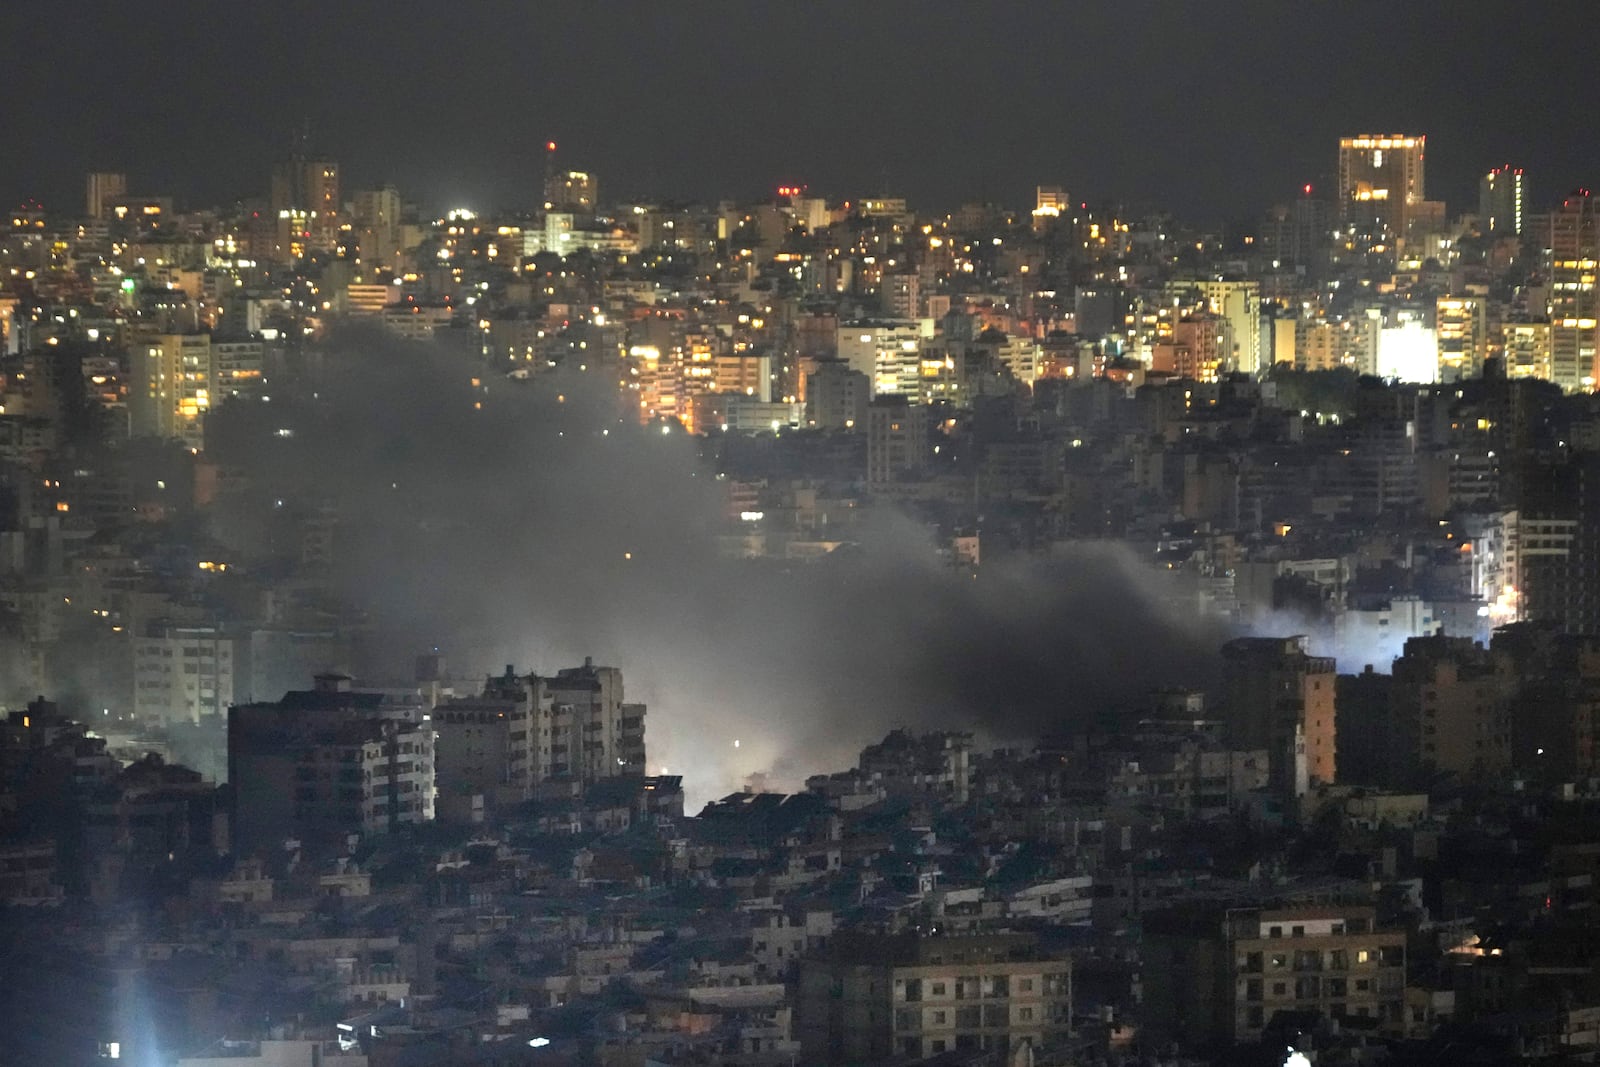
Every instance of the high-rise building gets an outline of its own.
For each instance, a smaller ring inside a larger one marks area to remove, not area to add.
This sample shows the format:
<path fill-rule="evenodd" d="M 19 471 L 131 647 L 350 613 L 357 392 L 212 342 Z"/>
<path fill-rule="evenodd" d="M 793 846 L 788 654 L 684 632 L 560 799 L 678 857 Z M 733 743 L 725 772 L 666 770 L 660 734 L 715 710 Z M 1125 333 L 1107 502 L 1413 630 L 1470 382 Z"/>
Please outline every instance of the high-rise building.
<path fill-rule="evenodd" d="M 929 935 L 914 931 L 901 934 L 835 934 L 821 955 L 802 961 L 797 1008 L 802 1059 L 808 1064 L 838 1065 L 919 1061 L 949 1053 L 983 1051 L 1006 1059 L 995 1062 L 1029 1062 L 1027 1048 L 1057 1043 L 1071 1035 L 1072 962 L 1066 955 L 1047 952 L 1032 934 Z"/>
<path fill-rule="evenodd" d="M 839 360 L 819 360 L 805 380 L 806 425 L 816 428 L 833 430 L 865 429 L 867 408 L 870 397 L 870 378 Z"/>
<path fill-rule="evenodd" d="M 1439 381 L 1448 382 L 1477 377 L 1481 374 L 1487 345 L 1486 302 L 1475 297 L 1443 296 L 1436 300 L 1436 338 Z"/>
<path fill-rule="evenodd" d="M 1171 339 L 1157 342 L 1153 347 L 1152 370 L 1170 372 L 1181 378 L 1204 382 L 1216 382 L 1223 368 L 1223 354 L 1227 329 L 1226 321 L 1210 314 L 1186 315 L 1173 324 Z"/>
<path fill-rule="evenodd" d="M 888 396 L 872 401 L 868 409 L 867 472 L 869 484 L 884 485 L 921 471 L 927 460 L 927 407 L 911 404 L 904 396 Z"/>
<path fill-rule="evenodd" d="M 235 705 L 228 710 L 228 778 L 235 797 L 233 840 L 239 856 L 278 846 L 286 838 L 338 846 L 351 833 L 375 833 L 433 820 L 435 808 L 434 732 L 420 699 L 397 701 L 384 692 L 355 690 L 344 675 L 320 675 L 313 690 L 291 691 L 278 702 Z"/>
<path fill-rule="evenodd" d="M 1578 189 L 1549 214 L 1548 246 L 1550 259 L 1549 316 L 1551 327 L 1551 380 L 1569 391 L 1593 391 L 1600 376 L 1596 361 L 1600 351 L 1600 285 L 1596 285 L 1600 267 L 1600 218 L 1588 189 Z"/>
<path fill-rule="evenodd" d="M 596 213 L 598 202 L 598 187 L 597 178 L 589 172 L 571 170 L 551 173 L 546 179 L 544 191 L 544 210 L 584 215 Z"/>
<path fill-rule="evenodd" d="M 1524 189 L 1522 168 L 1512 168 L 1510 164 L 1490 170 L 1479 182 L 1479 208 L 1480 224 L 1484 233 L 1492 235 L 1521 235 L 1523 226 Z"/>
<path fill-rule="evenodd" d="M 1425 201 L 1425 136 L 1394 135 L 1366 135 L 1341 138 L 1339 149 L 1338 194 L 1340 215 L 1344 221 L 1356 223 L 1378 222 L 1391 234 L 1402 239 L 1406 238 L 1413 211 Z"/>
<path fill-rule="evenodd" d="M 127 177 L 124 173 L 97 172 L 88 174 L 86 185 L 86 216 L 95 219 L 103 219 L 109 216 L 111 203 L 127 196 Z"/>
<path fill-rule="evenodd" d="M 1482 648 L 1470 638 L 1435 635 L 1407 639 L 1403 655 L 1393 663 L 1394 688 L 1390 719 L 1391 744 L 1405 748 L 1417 768 L 1462 776 L 1492 776 L 1508 770 L 1511 760 L 1511 727 L 1510 700 L 1515 685 L 1507 659 Z"/>
<path fill-rule="evenodd" d="M 1584 453 L 1549 462 L 1530 463 L 1522 479 L 1517 521 L 1519 585 L 1515 595 L 1520 617 L 1529 621 L 1548 622 L 1569 633 L 1600 633 L 1600 453 Z"/>
<path fill-rule="evenodd" d="M 1263 252 L 1274 260 L 1304 268 L 1312 266 L 1329 243 L 1331 234 L 1330 209 L 1327 200 L 1314 195 L 1312 186 L 1308 184 L 1302 187 L 1302 194 L 1290 204 L 1277 206 L 1269 212 L 1262 232 Z"/>
<path fill-rule="evenodd" d="M 1233 749 L 1265 748 L 1269 754 L 1269 771 L 1273 788 L 1284 798 L 1301 796 L 1314 784 L 1333 784 L 1336 772 L 1335 741 L 1335 660 L 1309 655 L 1305 636 L 1285 637 L 1236 638 L 1223 646 L 1223 706 Z"/>
<path fill-rule="evenodd" d="M 885 274 L 880 292 L 884 313 L 895 319 L 914 319 L 920 316 L 922 303 L 921 294 L 921 278 L 915 271 L 905 271 Z"/>
<path fill-rule="evenodd" d="M 643 775 L 645 771 L 645 705 L 624 703 L 623 675 L 619 668 L 597 666 L 587 657 L 582 667 L 561 669 L 553 676 L 538 679 L 549 695 L 549 722 L 540 722 L 536 762 L 548 769 L 548 778 L 568 778 L 585 785 L 619 775 Z"/>
<path fill-rule="evenodd" d="M 393 268 L 399 265 L 404 254 L 402 219 L 403 205 L 398 190 L 391 185 L 375 189 L 361 190 L 355 194 L 353 209 L 353 221 L 357 234 L 362 264 L 367 269 L 380 266 Z"/>
<path fill-rule="evenodd" d="M 487 678 L 482 696 L 451 700 L 434 708 L 432 720 L 436 734 L 436 762 L 439 793 L 450 796 L 479 794 L 498 804 L 514 804 L 531 798 L 534 785 L 543 777 L 539 763 L 541 754 L 548 760 L 548 740 L 542 736 L 548 729 L 554 701 L 537 677 L 517 675 L 511 664 L 503 676 Z"/>
<path fill-rule="evenodd" d="M 279 259 L 299 260 L 314 251 L 325 251 L 334 247 L 338 236 L 339 215 L 342 209 L 338 163 L 327 159 L 312 159 L 297 155 L 274 165 L 271 179 L 269 204 L 276 223 L 276 254 Z"/>
<path fill-rule="evenodd" d="M 1262 369 L 1262 316 L 1260 282 L 1215 277 L 1174 281 L 1168 284 L 1167 292 L 1182 301 L 1198 298 L 1210 315 L 1226 324 L 1221 350 L 1217 353 L 1219 370 L 1229 370 L 1252 374 Z M 1175 324 L 1174 335 L 1178 332 Z"/>
<path fill-rule="evenodd" d="M 130 437 L 151 437 L 182 440 L 194 450 L 203 447 L 204 418 L 209 409 L 213 392 L 213 364 L 210 334 L 157 334 L 130 345 L 129 431 Z"/>
<path fill-rule="evenodd" d="M 1334 901 L 1258 908 L 1206 904 L 1165 909 L 1144 915 L 1145 1024 L 1140 1032 L 1161 1043 L 1176 1042 L 1190 1048 L 1258 1042 L 1278 1015 L 1297 1014 L 1355 1020 L 1393 1037 L 1405 1032 L 1406 931 L 1382 927 L 1373 907 Z"/>
<path fill-rule="evenodd" d="M 142 720 L 167 723 L 197 722 L 203 717 L 224 714 L 235 698 L 236 643 L 233 637 L 213 627 L 156 625 L 133 640 L 134 680 L 134 715 Z"/>
<path fill-rule="evenodd" d="M 235 396 L 255 394 L 263 384 L 266 343 L 259 339 L 219 340 L 213 335 L 211 346 L 211 360 L 212 382 L 209 399 L 217 403 Z"/>
<path fill-rule="evenodd" d="M 842 322 L 837 327 L 837 353 L 851 368 L 869 376 L 874 396 L 889 394 L 916 398 L 920 393 L 921 347 L 932 332 L 930 320 L 895 319 Z"/>
<path fill-rule="evenodd" d="M 1036 186 L 1036 205 L 1033 214 L 1037 216 L 1041 215 L 1058 216 L 1071 210 L 1067 188 L 1060 186 Z"/>
<path fill-rule="evenodd" d="M 273 211 L 296 210 L 323 213 L 337 213 L 341 207 L 338 163 L 328 159 L 311 159 L 297 156 L 274 165 L 271 178 L 269 206 Z"/>
<path fill-rule="evenodd" d="M 1551 323 L 1547 320 L 1513 320 L 1501 322 L 1501 355 L 1507 377 L 1512 379 L 1535 378 L 1548 380 L 1551 376 Z"/>
<path fill-rule="evenodd" d="M 1032 225 L 1035 232 L 1042 232 L 1059 218 L 1070 213 L 1070 203 L 1067 190 L 1061 186 L 1042 186 L 1036 186 L 1036 205 L 1032 212 Z"/>

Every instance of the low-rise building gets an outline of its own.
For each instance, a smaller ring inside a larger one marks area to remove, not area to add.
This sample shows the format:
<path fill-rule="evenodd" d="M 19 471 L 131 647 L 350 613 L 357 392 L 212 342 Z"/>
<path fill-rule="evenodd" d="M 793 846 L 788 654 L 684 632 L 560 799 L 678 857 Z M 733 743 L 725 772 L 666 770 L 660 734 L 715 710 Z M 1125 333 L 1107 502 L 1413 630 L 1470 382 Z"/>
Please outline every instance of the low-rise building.
<path fill-rule="evenodd" d="M 835 934 L 825 951 L 802 962 L 798 1006 L 802 1059 L 809 1064 L 883 1063 L 899 1058 L 924 1058 L 957 1051 L 980 1050 L 1008 1054 L 1028 1046 L 1043 1048 L 1070 1036 L 1072 968 L 1068 957 L 1047 951 L 1032 935 L 1010 933 L 944 937 L 912 931 L 901 934 Z"/>

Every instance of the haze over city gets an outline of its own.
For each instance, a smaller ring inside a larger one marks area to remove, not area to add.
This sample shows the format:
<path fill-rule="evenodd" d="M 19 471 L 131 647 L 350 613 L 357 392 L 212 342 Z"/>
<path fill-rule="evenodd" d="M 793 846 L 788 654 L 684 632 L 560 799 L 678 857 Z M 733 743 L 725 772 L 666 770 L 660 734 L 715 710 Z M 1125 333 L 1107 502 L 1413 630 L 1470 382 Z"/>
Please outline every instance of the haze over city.
<path fill-rule="evenodd" d="M 14 0 L 0 9 L 7 54 L 0 194 L 0 1059 L 146 1067 L 427 1067 L 466 1064 L 632 1067 L 1147 1067 L 1595 1063 L 1600 1051 L 1600 945 L 1595 939 L 1600 751 L 1600 162 L 1583 5 L 1042 3 L 457 3 L 50 5 Z"/>

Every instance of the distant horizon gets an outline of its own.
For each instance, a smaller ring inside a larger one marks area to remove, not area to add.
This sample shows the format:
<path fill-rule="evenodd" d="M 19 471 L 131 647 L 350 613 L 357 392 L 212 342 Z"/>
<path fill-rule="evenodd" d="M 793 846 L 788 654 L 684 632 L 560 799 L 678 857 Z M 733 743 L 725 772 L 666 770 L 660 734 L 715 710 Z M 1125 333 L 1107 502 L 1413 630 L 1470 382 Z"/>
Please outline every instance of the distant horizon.
<path fill-rule="evenodd" d="M 1255 211 L 1241 211 L 1225 217 L 1187 215 L 1159 202 L 1143 202 L 1113 195 L 1081 197 L 1068 186 L 1069 198 L 1093 211 L 1110 209 L 1130 219 L 1163 216 L 1199 229 L 1258 222 L 1275 207 L 1286 207 L 1304 196 L 1306 184 L 1313 187 L 1310 197 L 1337 205 L 1337 196 L 1326 194 L 1336 183 L 1331 177 L 1320 183 L 1302 183 L 1280 198 L 1263 203 Z M 435 199 L 419 197 L 397 183 L 351 181 L 338 152 L 315 152 L 304 158 L 333 162 L 339 166 L 341 197 L 345 205 L 360 191 L 394 186 L 406 208 L 416 208 L 421 219 L 436 220 L 461 209 L 477 216 L 537 216 L 545 210 L 536 186 L 529 188 L 526 202 L 476 202 L 466 197 Z M 1027 213 L 1035 202 L 1036 189 L 1060 184 L 1041 180 L 1014 196 L 984 196 L 926 204 L 897 191 L 843 192 L 805 187 L 805 196 L 824 200 L 832 209 L 860 200 L 884 197 L 904 199 L 911 214 L 926 217 L 951 214 L 963 208 L 977 205 Z M 734 194 L 712 189 L 698 195 L 640 196 L 613 195 L 607 191 L 604 174 L 593 172 L 600 183 L 601 197 L 594 215 L 605 218 L 613 207 L 642 204 L 716 206 L 720 202 L 759 204 L 784 198 L 781 182 L 764 190 L 751 189 Z M 80 186 L 94 173 L 121 173 L 128 179 L 129 196 L 171 199 L 178 214 L 246 209 L 270 199 L 265 180 L 261 190 L 212 200 L 201 200 L 177 190 L 143 188 L 134 172 L 110 167 L 84 172 Z M 41 208 L 48 216 L 82 216 L 84 191 L 81 187 L 75 197 L 64 197 L 51 201 L 28 194 L 10 206 L 14 209 Z M 1553 211 L 1565 197 L 1589 191 L 1582 183 L 1570 183 L 1543 196 L 1536 191 L 1525 196 L 1524 218 Z M 1478 202 L 1475 189 L 1472 196 L 1458 201 L 1444 200 L 1447 220 L 1477 214 Z M 1525 170 L 1515 163 L 1501 163 L 1494 166 Z M 1427 200 L 1441 200 L 1429 189 Z"/>
<path fill-rule="evenodd" d="M 106 7 L 89 20 L 65 6 L 15 0 L 0 8 L 0 33 L 17 42 L 52 40 L 63 47 L 17 47 L 8 70 L 8 143 L 14 163 L 0 183 L 8 207 L 34 196 L 50 210 L 70 210 L 82 197 L 82 175 L 99 169 L 128 173 L 132 191 L 210 207 L 265 193 L 271 165 L 309 124 L 311 145 L 340 162 L 348 189 L 392 183 L 416 203 L 497 212 L 535 205 L 547 139 L 559 142 L 563 164 L 598 174 L 603 200 L 750 199 L 799 181 L 832 200 L 889 192 L 928 212 L 976 201 L 1021 205 L 1036 185 L 1064 185 L 1075 200 L 1152 206 L 1203 225 L 1255 218 L 1305 185 L 1331 185 L 1339 136 L 1395 130 L 1429 137 L 1428 195 L 1460 214 L 1473 209 L 1480 174 L 1507 161 L 1526 169 L 1531 212 L 1573 187 L 1600 184 L 1600 118 L 1588 104 L 1587 6 L 1565 1 L 1516 10 L 1360 1 L 1311 10 L 1254 0 L 1197 10 L 1165 2 L 1045 4 L 1016 0 L 975 8 L 890 1 L 864 6 L 825 0 L 798 8 L 692 2 L 664 8 L 623 0 L 600 9 L 566 2 L 514 8 L 468 1 L 442 12 L 416 0 L 351 0 L 335 7 L 277 0 L 231 10 L 224 34 L 208 5 L 178 0 L 151 8 Z"/>

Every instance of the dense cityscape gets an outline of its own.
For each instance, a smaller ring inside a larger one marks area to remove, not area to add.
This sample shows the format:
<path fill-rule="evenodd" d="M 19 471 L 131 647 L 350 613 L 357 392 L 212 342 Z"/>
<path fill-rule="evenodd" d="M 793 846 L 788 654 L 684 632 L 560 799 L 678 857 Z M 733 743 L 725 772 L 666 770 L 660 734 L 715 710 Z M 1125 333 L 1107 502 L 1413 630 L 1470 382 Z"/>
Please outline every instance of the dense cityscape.
<path fill-rule="evenodd" d="M 271 166 L 220 204 L 116 167 L 87 173 L 71 201 L 25 199 L 0 224 L 0 1007 L 8 1039 L 0 1062 L 151 1067 L 1006 1065 L 1588 1064 L 1600 1060 L 1600 751 L 1600 207 L 1581 174 L 1538 174 L 1515 158 L 1430 173 L 1428 130 L 1359 132 L 1313 146 L 1322 163 L 1264 212 L 1210 224 L 1041 173 L 1027 202 L 924 203 L 891 185 L 822 189 L 793 173 L 763 192 L 695 200 L 612 195 L 585 142 L 544 138 L 515 205 L 439 202 L 385 181 L 348 180 L 339 142 L 309 122 L 273 143 Z"/>

